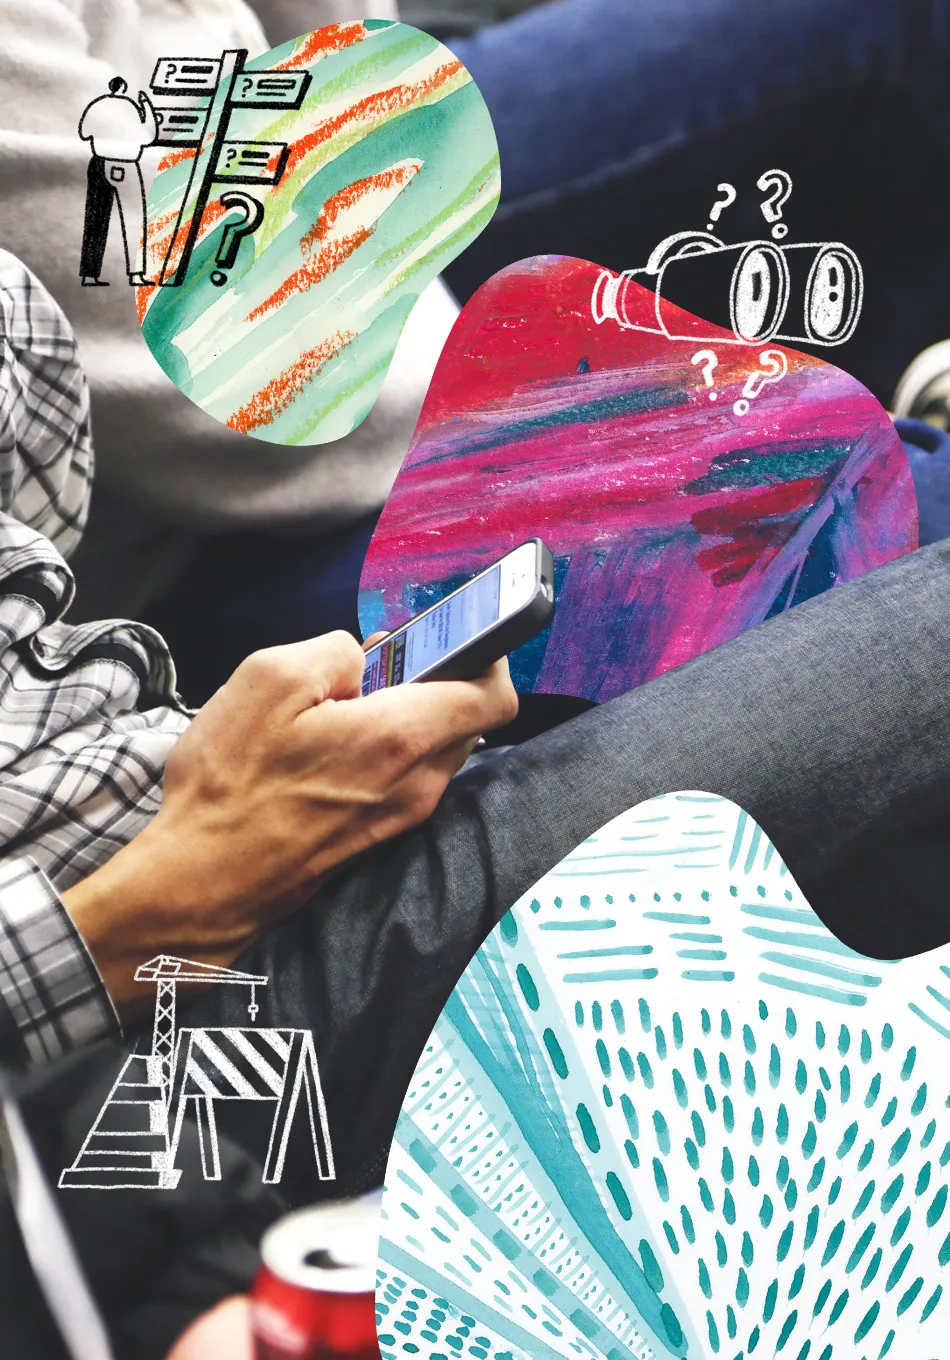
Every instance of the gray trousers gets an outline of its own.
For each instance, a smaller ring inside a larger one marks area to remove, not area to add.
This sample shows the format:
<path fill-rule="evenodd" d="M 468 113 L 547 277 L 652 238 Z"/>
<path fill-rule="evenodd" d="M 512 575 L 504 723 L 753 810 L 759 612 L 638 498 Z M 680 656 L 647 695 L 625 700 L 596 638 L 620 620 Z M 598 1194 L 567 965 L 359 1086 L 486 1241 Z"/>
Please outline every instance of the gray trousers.
<path fill-rule="evenodd" d="M 722 793 L 751 813 L 772 840 L 815 910 L 849 945 L 878 956 L 910 955 L 950 940 L 950 543 L 940 543 L 815 598 L 636 690 L 458 776 L 427 824 L 350 862 L 297 916 L 270 931 L 235 966 L 270 975 L 257 1024 L 310 1026 L 316 1042 L 339 1178 L 325 1190 L 352 1194 L 381 1181 L 398 1109 L 429 1032 L 470 957 L 504 912 L 578 843 L 637 802 L 674 789 Z M 182 1011 L 181 1023 L 247 1025 L 241 988 L 217 988 Z M 281 1188 L 293 1199 L 315 1198 L 312 1154 L 303 1149 L 299 1182 L 289 1170 Z"/>

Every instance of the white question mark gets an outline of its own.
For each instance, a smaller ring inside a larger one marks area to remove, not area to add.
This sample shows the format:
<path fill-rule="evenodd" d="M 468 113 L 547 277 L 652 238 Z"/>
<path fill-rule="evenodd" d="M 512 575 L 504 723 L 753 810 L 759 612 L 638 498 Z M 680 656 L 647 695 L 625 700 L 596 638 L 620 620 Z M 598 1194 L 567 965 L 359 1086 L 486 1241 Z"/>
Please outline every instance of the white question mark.
<path fill-rule="evenodd" d="M 791 195 L 793 186 L 791 178 L 784 170 L 772 169 L 763 173 L 757 181 L 757 186 L 763 193 L 773 190 L 770 196 L 760 207 L 766 221 L 773 224 L 771 235 L 778 241 L 787 235 L 788 227 L 781 219 L 783 206 Z"/>
<path fill-rule="evenodd" d="M 717 192 L 726 194 L 725 198 L 715 202 L 710 212 L 706 230 L 712 231 L 713 225 L 717 222 L 722 211 L 736 201 L 737 194 L 735 188 L 729 183 L 720 183 L 717 187 Z"/>
<path fill-rule="evenodd" d="M 698 352 L 691 357 L 691 364 L 695 365 L 702 362 L 704 380 L 707 388 L 714 389 L 709 391 L 709 400 L 713 401 L 717 400 L 718 395 L 714 388 L 713 372 L 718 365 L 718 356 L 710 348 Z"/>
<path fill-rule="evenodd" d="M 750 410 L 750 400 L 757 397 L 766 385 L 781 381 L 788 373 L 788 363 L 785 354 L 779 350 L 766 350 L 759 354 L 759 363 L 764 366 L 765 371 L 757 370 L 750 375 L 743 387 L 743 397 L 749 400 L 740 399 L 734 403 L 733 411 L 736 415 L 743 416 Z"/>

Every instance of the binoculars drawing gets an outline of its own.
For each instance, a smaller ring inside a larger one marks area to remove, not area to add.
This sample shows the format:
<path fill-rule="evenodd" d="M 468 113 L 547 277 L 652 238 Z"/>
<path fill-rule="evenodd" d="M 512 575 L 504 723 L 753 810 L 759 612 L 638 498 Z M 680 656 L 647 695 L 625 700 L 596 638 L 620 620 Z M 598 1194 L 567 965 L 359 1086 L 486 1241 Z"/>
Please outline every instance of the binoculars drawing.
<path fill-rule="evenodd" d="M 669 338 L 722 343 L 757 343 L 778 340 L 827 346 L 841 345 L 852 336 L 860 315 L 863 296 L 863 270 L 852 249 L 839 242 L 780 245 L 762 239 L 728 246 L 708 232 L 679 232 L 659 243 L 644 268 L 625 271 L 618 276 L 602 270 L 592 290 L 592 316 L 597 325 L 609 319 L 625 328 L 665 335 Z M 634 282 L 655 293 L 655 324 L 644 322 L 641 304 L 627 312 L 628 287 Z M 696 295 L 719 297 L 713 314 L 700 318 L 691 314 Z M 732 331 L 735 338 L 729 341 L 711 331 L 711 325 Z"/>

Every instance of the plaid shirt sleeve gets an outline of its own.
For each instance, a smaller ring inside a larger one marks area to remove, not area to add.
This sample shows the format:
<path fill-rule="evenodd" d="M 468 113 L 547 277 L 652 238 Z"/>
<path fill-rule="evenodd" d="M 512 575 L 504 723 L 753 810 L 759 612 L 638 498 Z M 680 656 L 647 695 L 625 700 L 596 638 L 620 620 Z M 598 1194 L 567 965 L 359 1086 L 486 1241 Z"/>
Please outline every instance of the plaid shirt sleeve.
<path fill-rule="evenodd" d="M 161 638 L 145 626 L 117 621 L 72 625 L 62 621 L 75 587 L 63 555 L 77 544 L 85 520 L 93 469 L 88 392 L 69 322 L 43 285 L 15 258 L 0 249 L 0 1065 L 27 1068 L 121 1031 L 97 968 L 58 894 L 91 874 L 137 834 L 158 811 L 165 758 L 188 722 L 175 693 L 174 666 Z"/>
<path fill-rule="evenodd" d="M 47 1061 L 81 1045 L 121 1033 L 115 1011 L 88 951 L 47 876 L 29 860 L 21 859 L 0 863 L 0 1055 L 19 1066 Z"/>

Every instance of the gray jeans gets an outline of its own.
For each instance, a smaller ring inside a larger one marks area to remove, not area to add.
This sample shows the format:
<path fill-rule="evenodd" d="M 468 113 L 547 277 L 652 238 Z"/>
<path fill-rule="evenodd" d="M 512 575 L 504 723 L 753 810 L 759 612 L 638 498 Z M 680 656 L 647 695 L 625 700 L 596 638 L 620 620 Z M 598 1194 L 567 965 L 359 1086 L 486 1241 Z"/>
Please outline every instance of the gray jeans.
<path fill-rule="evenodd" d="M 646 798 L 679 789 L 723 794 L 747 810 L 775 843 L 816 912 L 852 946 L 879 956 L 909 955 L 950 940 L 950 835 L 950 543 L 940 543 L 817 597 L 630 693 L 459 775 L 428 823 L 348 864 L 297 916 L 273 930 L 235 965 L 272 978 L 260 994 L 260 1024 L 309 1026 L 316 1041 L 339 1177 L 326 1191 L 354 1193 L 380 1181 L 398 1109 L 430 1029 L 474 951 L 506 910 L 575 846 L 609 820 Z M 217 988 L 182 1011 L 182 1024 L 247 1024 L 242 988 Z M 304 1148 L 296 1164 L 309 1171 L 297 1182 L 288 1169 L 282 1189 L 292 1198 L 314 1198 L 312 1159 Z"/>

